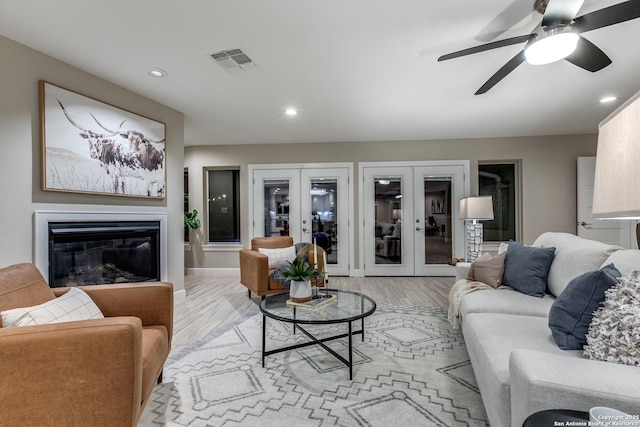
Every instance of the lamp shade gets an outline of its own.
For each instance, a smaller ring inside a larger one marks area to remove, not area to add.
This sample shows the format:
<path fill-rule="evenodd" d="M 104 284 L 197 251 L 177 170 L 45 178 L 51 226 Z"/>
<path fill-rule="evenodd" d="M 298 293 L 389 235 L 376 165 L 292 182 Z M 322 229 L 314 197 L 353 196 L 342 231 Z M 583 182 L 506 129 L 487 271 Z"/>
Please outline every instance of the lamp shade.
<path fill-rule="evenodd" d="M 640 91 L 608 117 L 600 123 L 599 127 L 592 211 L 592 217 L 597 218 L 640 219 L 640 154 Z"/>
<path fill-rule="evenodd" d="M 460 219 L 467 220 L 494 220 L 492 197 L 490 196 L 475 196 L 461 199 L 460 202 Z"/>

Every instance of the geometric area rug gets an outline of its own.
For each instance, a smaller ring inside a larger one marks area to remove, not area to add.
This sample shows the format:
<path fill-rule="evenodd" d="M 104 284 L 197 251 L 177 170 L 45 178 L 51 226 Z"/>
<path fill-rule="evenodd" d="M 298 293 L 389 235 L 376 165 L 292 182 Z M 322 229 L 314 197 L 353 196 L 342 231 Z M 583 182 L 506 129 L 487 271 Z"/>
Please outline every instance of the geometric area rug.
<path fill-rule="evenodd" d="M 139 426 L 254 426 L 258 427 L 341 426 L 375 427 L 380 426 L 488 426 L 487 419 L 461 332 L 453 329 L 447 320 L 447 309 L 378 304 L 376 312 L 365 319 L 364 343 L 360 335 L 353 336 L 353 380 L 349 380 L 348 368 L 319 346 L 311 346 L 267 356 L 264 369 L 261 365 L 262 316 L 257 309 L 240 320 L 215 331 L 201 340 L 171 356 L 165 365 L 163 383 L 156 386 L 142 416 Z M 267 318 L 267 350 L 307 340 L 301 333 L 292 334 L 292 325 Z M 319 336 L 346 332 L 346 324 L 330 325 L 306 325 L 313 335 Z M 326 343 L 335 351 L 347 358 L 348 345 L 345 338 Z M 354 329 L 359 329 L 359 321 L 354 323 Z"/>

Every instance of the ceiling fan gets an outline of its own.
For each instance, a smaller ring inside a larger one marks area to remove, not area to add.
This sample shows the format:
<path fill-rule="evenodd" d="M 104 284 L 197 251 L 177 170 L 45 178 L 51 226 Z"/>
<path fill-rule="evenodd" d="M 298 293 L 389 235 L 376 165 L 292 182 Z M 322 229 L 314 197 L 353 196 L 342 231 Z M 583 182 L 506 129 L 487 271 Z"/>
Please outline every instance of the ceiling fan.
<path fill-rule="evenodd" d="M 544 15 L 541 23 L 529 34 L 504 39 L 461 50 L 441 56 L 437 61 L 443 61 L 498 48 L 526 42 L 525 47 L 493 75 L 474 95 L 484 94 L 525 61 L 534 65 L 544 64 L 564 59 L 583 69 L 593 72 L 599 71 L 613 62 L 603 51 L 580 34 L 593 30 L 635 19 L 640 17 L 640 0 L 630 0 L 576 17 L 585 0 L 535 0 L 534 9 Z"/>

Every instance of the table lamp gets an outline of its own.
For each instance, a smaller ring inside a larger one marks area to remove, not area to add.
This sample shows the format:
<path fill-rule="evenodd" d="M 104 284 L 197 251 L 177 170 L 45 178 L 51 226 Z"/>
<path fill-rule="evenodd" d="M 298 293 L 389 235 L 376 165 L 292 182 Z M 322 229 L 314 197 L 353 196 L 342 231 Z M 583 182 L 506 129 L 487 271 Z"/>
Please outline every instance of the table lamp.
<path fill-rule="evenodd" d="M 471 221 L 466 223 L 466 262 L 473 262 L 478 256 L 482 249 L 483 237 L 483 224 L 476 221 L 480 220 L 494 220 L 492 196 L 475 196 L 461 199 L 459 204 L 460 212 L 460 219 Z"/>

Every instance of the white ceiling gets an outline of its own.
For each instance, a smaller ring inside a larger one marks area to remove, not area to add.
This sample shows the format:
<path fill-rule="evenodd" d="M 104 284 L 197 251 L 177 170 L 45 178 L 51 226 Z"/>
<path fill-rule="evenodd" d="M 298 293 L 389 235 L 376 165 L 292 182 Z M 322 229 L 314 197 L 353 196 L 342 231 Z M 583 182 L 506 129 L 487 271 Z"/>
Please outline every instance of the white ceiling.
<path fill-rule="evenodd" d="M 585 33 L 586 37 L 610 56 L 614 64 L 594 74 L 563 61 L 543 66 L 522 65 L 486 94 L 474 97 L 473 93 L 523 46 L 517 45 L 438 63 L 436 59 L 443 54 L 501 38 L 530 33 L 541 17 L 532 11 L 533 0 L 313 0 L 20 0 L 0 0 L 0 34 L 185 113 L 185 145 L 439 139 L 595 133 L 599 122 L 640 88 L 640 57 L 637 44 L 640 37 L 640 19 Z M 208 56 L 222 49 L 241 48 L 258 66 L 230 75 Z M 587 0 L 578 15 L 614 4 L 620 0 Z M 166 78 L 151 78 L 145 71 L 156 66 L 169 72 Z M 601 97 L 610 93 L 620 98 L 607 106 L 599 103 Z M 296 117 L 287 117 L 283 110 L 292 105 L 300 111 Z"/>

